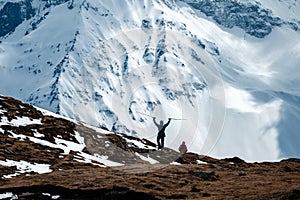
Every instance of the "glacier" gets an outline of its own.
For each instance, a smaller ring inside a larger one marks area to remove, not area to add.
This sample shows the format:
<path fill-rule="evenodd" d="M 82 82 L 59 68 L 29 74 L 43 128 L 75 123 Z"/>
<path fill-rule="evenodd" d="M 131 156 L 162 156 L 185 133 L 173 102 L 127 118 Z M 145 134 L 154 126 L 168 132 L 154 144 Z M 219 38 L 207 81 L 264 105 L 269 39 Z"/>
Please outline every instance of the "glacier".
<path fill-rule="evenodd" d="M 167 130 L 166 145 L 175 149 L 185 140 L 190 151 L 220 157 L 238 156 L 248 161 L 272 161 L 290 157 L 299 157 L 300 151 L 298 146 L 300 139 L 298 132 L 300 117 L 300 75 L 297 69 L 300 62 L 300 3 L 296 1 L 249 1 L 245 0 L 213 1 L 132 0 L 116 1 L 84 0 L 38 1 L 9 0 L 0 2 L 0 19 L 19 19 L 3 21 L 5 26 L 10 28 L 0 36 L 0 94 L 9 95 L 34 105 L 79 121 L 106 128 L 113 131 L 136 135 L 156 141 L 156 130 L 149 115 L 166 121 L 169 116 L 185 120 L 173 120 Z M 18 17 L 9 15 L 17 9 L 22 11 Z"/>

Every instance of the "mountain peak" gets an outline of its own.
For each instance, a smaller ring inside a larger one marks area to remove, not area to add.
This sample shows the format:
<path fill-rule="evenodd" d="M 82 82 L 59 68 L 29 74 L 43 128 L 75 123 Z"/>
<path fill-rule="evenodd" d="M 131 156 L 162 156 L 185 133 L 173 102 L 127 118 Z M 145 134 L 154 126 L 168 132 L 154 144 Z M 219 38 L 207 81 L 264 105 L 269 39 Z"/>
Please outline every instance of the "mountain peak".
<path fill-rule="evenodd" d="M 169 117 L 187 120 L 178 120 L 170 125 L 167 144 L 175 149 L 184 139 L 193 151 L 218 157 L 235 156 L 238 151 L 238 156 L 248 161 L 277 160 L 287 157 L 294 157 L 300 153 L 296 142 L 299 137 L 298 131 L 289 127 L 295 127 L 299 120 L 299 78 L 297 74 L 290 71 L 297 71 L 299 60 L 299 4 L 294 1 L 267 1 L 259 0 L 255 2 L 246 0 L 216 1 L 197 0 L 173 1 L 155 0 L 145 1 L 125 0 L 121 2 L 113 1 L 73 1 L 69 0 L 49 1 L 28 0 L 10 1 L 0 1 L 0 21 L 2 29 L 0 36 L 0 94 L 11 96 L 36 106 L 91 125 L 104 127 L 111 131 L 134 135 L 154 141 L 156 131 L 149 115 L 165 120 Z M 234 148 L 227 148 L 228 141 L 234 142 Z"/>

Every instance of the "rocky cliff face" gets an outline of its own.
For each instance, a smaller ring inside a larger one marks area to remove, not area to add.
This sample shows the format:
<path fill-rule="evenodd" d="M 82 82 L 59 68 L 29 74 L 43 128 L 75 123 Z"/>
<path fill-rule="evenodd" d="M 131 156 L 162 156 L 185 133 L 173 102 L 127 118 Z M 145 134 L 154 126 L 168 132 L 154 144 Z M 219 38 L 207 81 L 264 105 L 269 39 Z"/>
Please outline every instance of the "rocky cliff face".
<path fill-rule="evenodd" d="M 52 6 L 56 6 L 66 2 L 70 0 L 43 1 L 31 0 L 23 0 L 21 1 L 0 1 L 0 26 L 1 28 L 0 33 L 0 37 L 2 37 L 12 33 L 23 21 L 28 20 L 33 17 L 36 16 L 36 17 L 40 15 L 42 11 Z M 40 18 L 36 21 L 31 23 L 31 29 L 36 29 L 38 24 L 44 19 L 46 15 L 42 16 L 40 16 Z M 71 4 L 70 7 L 71 9 Z"/>
<path fill-rule="evenodd" d="M 0 103 L 0 195 L 0 199 L 130 199 L 134 198 L 143 199 L 197 199 L 201 198 L 226 199 L 295 199 L 300 198 L 300 163 L 299 159 L 290 159 L 275 163 L 247 163 L 240 158 L 217 159 L 189 152 L 183 155 L 167 147 L 161 151 L 156 151 L 156 145 L 148 140 L 111 132 L 101 128 L 88 126 L 79 122 L 69 120 L 11 98 L 0 96 Z"/>
<path fill-rule="evenodd" d="M 271 10 L 262 7 L 261 3 L 255 2 L 243 2 L 235 0 L 228 1 L 226 0 L 199 0 L 197 1 L 185 1 L 190 5 L 197 10 L 203 13 L 207 16 L 210 17 L 220 25 L 229 28 L 237 27 L 242 29 L 248 34 L 258 38 L 262 38 L 270 34 L 273 28 L 286 25 L 295 30 L 296 32 L 299 28 L 299 22 L 290 21 L 284 21 L 278 17 L 274 17 Z"/>

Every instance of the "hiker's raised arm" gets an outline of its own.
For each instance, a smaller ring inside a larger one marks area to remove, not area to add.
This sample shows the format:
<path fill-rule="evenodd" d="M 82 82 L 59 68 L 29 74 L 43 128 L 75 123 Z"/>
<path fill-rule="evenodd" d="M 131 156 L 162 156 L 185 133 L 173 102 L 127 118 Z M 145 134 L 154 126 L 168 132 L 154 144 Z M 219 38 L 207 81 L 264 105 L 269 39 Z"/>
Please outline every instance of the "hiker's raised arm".
<path fill-rule="evenodd" d="M 156 117 L 153 117 L 153 121 L 156 126 L 160 126 L 159 125 L 156 121 Z"/>
<path fill-rule="evenodd" d="M 168 118 L 168 121 L 165 125 L 166 128 L 170 123 L 171 121 L 171 118 Z"/>

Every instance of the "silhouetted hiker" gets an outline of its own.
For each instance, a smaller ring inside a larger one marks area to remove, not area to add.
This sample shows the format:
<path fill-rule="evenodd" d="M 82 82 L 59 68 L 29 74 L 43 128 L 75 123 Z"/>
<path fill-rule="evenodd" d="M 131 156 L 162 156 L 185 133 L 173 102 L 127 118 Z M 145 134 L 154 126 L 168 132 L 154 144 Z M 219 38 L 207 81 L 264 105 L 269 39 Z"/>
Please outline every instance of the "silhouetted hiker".
<path fill-rule="evenodd" d="M 158 149 L 162 149 L 164 147 L 164 143 L 165 131 L 166 127 L 170 124 L 171 120 L 171 118 L 168 118 L 168 121 L 165 125 L 164 122 L 161 120 L 159 124 L 157 123 L 155 119 L 157 118 L 155 117 L 153 117 L 153 121 L 155 125 L 156 125 L 158 129 L 158 133 L 157 138 Z"/>
<path fill-rule="evenodd" d="M 180 145 L 178 149 L 181 154 L 185 154 L 187 151 L 187 147 L 185 143 L 185 141 L 183 141 L 181 145 Z"/>

